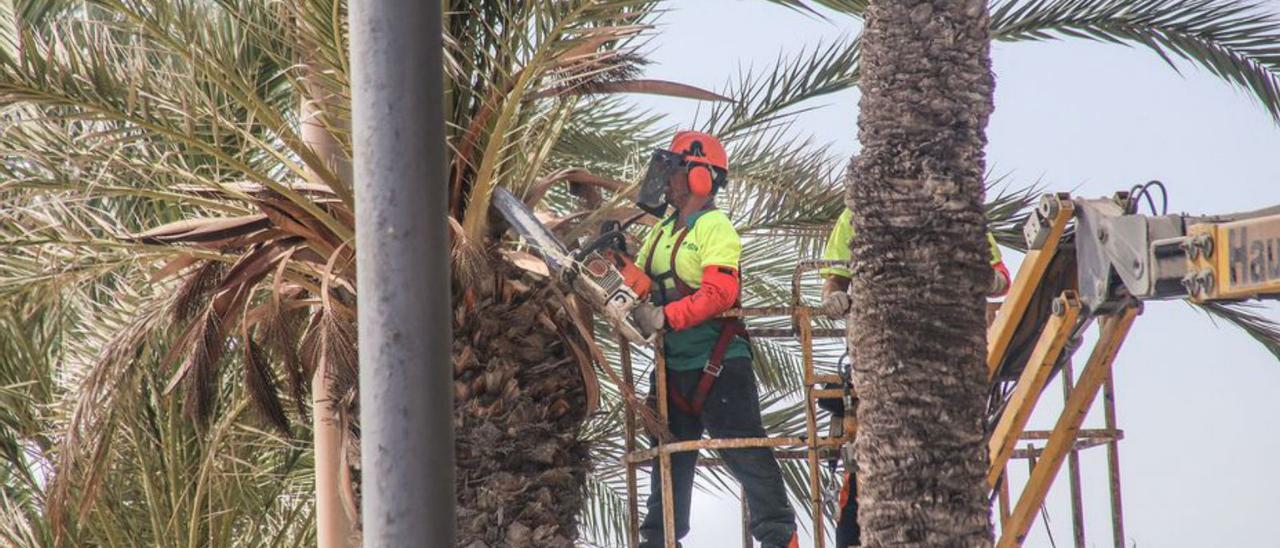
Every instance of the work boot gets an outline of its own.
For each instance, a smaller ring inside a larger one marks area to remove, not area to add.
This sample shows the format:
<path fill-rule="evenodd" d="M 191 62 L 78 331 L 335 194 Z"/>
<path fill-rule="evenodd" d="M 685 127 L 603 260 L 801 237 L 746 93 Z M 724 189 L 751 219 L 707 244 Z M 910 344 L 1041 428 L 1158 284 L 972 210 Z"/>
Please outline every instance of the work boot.
<path fill-rule="evenodd" d="M 785 544 L 770 543 L 766 543 L 762 544 L 762 548 L 799 548 L 798 533 L 793 533 L 790 541 Z"/>

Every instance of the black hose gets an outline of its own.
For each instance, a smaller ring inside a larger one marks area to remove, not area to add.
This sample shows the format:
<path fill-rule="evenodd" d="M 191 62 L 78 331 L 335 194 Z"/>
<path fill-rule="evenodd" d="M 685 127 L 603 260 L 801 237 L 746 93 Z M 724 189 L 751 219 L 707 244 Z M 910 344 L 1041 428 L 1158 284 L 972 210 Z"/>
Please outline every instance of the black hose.
<path fill-rule="evenodd" d="M 1133 214 L 1137 213 L 1141 198 L 1145 198 L 1152 215 L 1167 215 L 1168 209 L 1169 195 L 1167 189 L 1163 183 L 1157 180 L 1153 180 L 1141 185 L 1136 185 L 1130 189 L 1130 193 L 1128 207 L 1126 213 Z M 1162 206 L 1158 211 L 1155 205 L 1153 197 L 1150 190 L 1152 188 L 1159 188 L 1162 198 Z"/>
<path fill-rule="evenodd" d="M 1168 209 L 1169 195 L 1167 189 L 1163 183 L 1157 180 L 1153 180 L 1144 185 L 1149 188 L 1153 186 L 1160 189 L 1162 196 L 1162 208 L 1161 215 L 1168 215 Z"/>

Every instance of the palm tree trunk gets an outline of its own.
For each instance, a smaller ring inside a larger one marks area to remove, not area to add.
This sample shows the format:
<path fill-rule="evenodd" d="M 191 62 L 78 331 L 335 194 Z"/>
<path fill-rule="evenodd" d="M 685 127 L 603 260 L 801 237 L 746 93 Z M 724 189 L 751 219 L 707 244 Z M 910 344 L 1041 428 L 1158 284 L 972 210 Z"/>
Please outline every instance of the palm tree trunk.
<path fill-rule="evenodd" d="M 474 310 L 460 313 L 454 327 L 455 420 L 457 474 L 457 547 L 536 546 L 542 548 L 573 548 L 580 535 L 579 518 L 586 502 L 586 474 L 591 465 L 591 448 L 582 428 L 587 416 L 588 399 L 585 379 L 574 362 L 575 353 L 586 360 L 584 341 L 567 335 L 574 332 L 567 307 L 561 305 L 547 279 L 537 279 L 494 256 L 497 288 L 478 298 Z"/>
<path fill-rule="evenodd" d="M 312 409 L 315 473 L 317 548 L 342 548 L 356 545 L 352 540 L 353 526 L 342 501 L 342 454 L 344 450 L 338 414 L 329 403 L 330 385 L 322 370 L 317 369 L 312 380 Z"/>
<path fill-rule="evenodd" d="M 315 470 L 317 548 L 343 548 L 356 545 L 353 539 L 354 526 L 342 494 L 347 476 L 343 454 L 346 450 L 339 414 L 330 397 L 333 391 L 324 367 L 317 367 L 312 379 L 311 393 L 312 399 L 313 443 Z M 309 86 L 311 93 L 301 101 L 301 138 L 336 173 L 350 174 L 350 163 L 343 152 L 340 144 L 318 119 L 318 111 L 322 106 L 317 93 L 320 86 Z"/>
<path fill-rule="evenodd" d="M 993 107 L 994 80 L 990 67 L 987 5 L 984 0 L 873 0 L 867 11 L 863 42 L 859 138 L 864 150 L 851 166 L 848 194 L 856 235 L 852 248 L 852 312 L 848 333 L 858 394 L 860 429 L 855 447 L 861 481 L 859 523 L 867 546 L 989 546 L 993 541 L 984 478 L 988 459 L 983 444 L 985 373 L 984 292 L 989 279 L 984 236 L 983 193 L 985 127 Z"/>

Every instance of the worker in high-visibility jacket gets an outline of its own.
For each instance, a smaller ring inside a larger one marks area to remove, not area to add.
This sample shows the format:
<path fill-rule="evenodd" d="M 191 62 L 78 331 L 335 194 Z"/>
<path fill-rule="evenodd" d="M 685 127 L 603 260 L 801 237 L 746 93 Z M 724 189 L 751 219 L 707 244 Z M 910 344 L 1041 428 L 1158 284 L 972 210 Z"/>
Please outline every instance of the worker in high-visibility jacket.
<path fill-rule="evenodd" d="M 846 459 L 846 471 L 838 502 L 840 511 L 836 531 L 836 548 L 860 545 L 860 530 L 857 520 L 857 504 L 856 481 L 851 459 Z M 848 292 L 851 280 L 851 271 L 845 265 L 821 269 L 824 279 L 822 309 L 825 314 L 833 319 L 845 318 L 850 310 L 851 300 Z M 847 264 L 851 258 L 851 243 L 855 233 L 850 223 L 852 211 L 846 207 L 838 218 L 826 244 L 823 259 Z M 998 297 L 1006 294 L 1011 284 L 1009 271 L 1003 261 L 993 234 L 987 232 L 987 239 L 989 244 L 992 275 L 987 293 L 989 297 Z M 838 415 L 845 413 L 842 402 L 833 400 L 824 402 L 822 407 Z"/>
<path fill-rule="evenodd" d="M 669 396 L 669 428 L 678 441 L 702 439 L 704 429 L 714 438 L 765 438 L 751 351 L 742 320 L 716 317 L 736 305 L 739 297 L 741 240 L 727 215 L 715 206 L 715 194 L 726 184 L 728 172 L 727 154 L 719 141 L 703 132 L 684 131 L 677 133 L 669 149 L 655 151 L 640 191 L 639 205 L 661 219 L 646 236 L 635 261 L 653 281 L 650 303 L 639 305 L 632 316 L 644 335 L 664 330 L 663 345 Z M 770 448 L 755 447 L 719 451 L 730 472 L 743 485 L 751 520 L 750 531 L 766 548 L 796 546 L 795 512 L 789 504 L 779 464 Z M 696 451 L 673 453 L 671 463 L 676 539 L 683 537 L 690 529 L 689 514 L 697 455 Z M 643 547 L 663 546 L 664 534 L 660 468 L 654 458 L 646 516 L 641 529 Z M 656 378 L 651 376 L 650 403 L 656 405 Z M 671 216 L 664 213 L 668 204 L 675 209 Z"/>

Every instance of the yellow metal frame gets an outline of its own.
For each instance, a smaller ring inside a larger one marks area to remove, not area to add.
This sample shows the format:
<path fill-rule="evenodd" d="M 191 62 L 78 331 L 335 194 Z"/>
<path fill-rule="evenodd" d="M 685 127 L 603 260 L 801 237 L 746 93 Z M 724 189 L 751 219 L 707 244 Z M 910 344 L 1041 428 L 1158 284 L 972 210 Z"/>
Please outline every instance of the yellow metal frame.
<path fill-rule="evenodd" d="M 1189 227 L 1187 233 L 1190 238 L 1188 258 L 1192 300 L 1199 302 L 1218 300 L 1247 299 L 1280 294 L 1280 215 L 1269 216 L 1230 222 L 1194 224 Z"/>
<path fill-rule="evenodd" d="M 1112 362 L 1139 308 L 1131 306 L 1112 316 L 1104 317 L 1101 336 L 1085 369 L 1074 386 L 1069 359 L 1063 368 L 1064 408 L 1053 431 L 1047 432 L 1024 431 L 1029 419 L 1084 312 L 1075 291 L 1067 291 L 1056 299 L 1053 314 L 1047 322 L 988 441 L 990 460 L 987 477 L 988 485 L 995 489 L 1001 525 L 1001 535 L 997 546 L 1020 546 L 1064 461 L 1069 457 L 1073 460 L 1071 479 L 1073 524 L 1076 546 L 1084 546 L 1078 467 L 1075 457 L 1077 450 L 1105 444 L 1108 448 L 1109 475 L 1111 482 L 1113 528 L 1117 547 L 1122 547 L 1123 529 L 1120 502 L 1117 442 L 1124 434 L 1116 429 L 1112 390 L 1109 375 Z M 1006 356 L 1013 336 L 1058 249 L 1059 241 L 1075 211 L 1069 194 L 1051 195 L 1053 213 L 1042 220 L 1048 233 L 1041 248 L 1029 251 L 1019 269 L 1009 294 L 988 331 L 988 375 L 993 380 Z M 1106 428 L 1102 430 L 1081 430 L 1080 426 L 1104 379 L 1106 379 Z M 1011 458 L 1032 458 L 1032 473 L 1017 499 L 1011 499 L 1007 465 Z M 1043 448 L 1016 449 L 1022 440 L 1047 440 Z"/>
<path fill-rule="evenodd" d="M 1022 262 L 1008 294 L 995 319 L 988 329 L 988 350 L 987 355 L 988 379 L 993 378 L 1006 355 L 1015 330 L 1021 321 L 1037 288 L 1040 284 L 1047 267 L 1056 253 L 1059 242 L 1068 222 L 1074 214 L 1074 205 L 1067 195 L 1052 195 L 1056 201 L 1053 217 L 1046 219 L 1048 233 L 1043 245 L 1038 249 L 1029 250 Z"/>
<path fill-rule="evenodd" d="M 1019 499 L 1004 524 L 997 547 L 1009 547 L 1020 546 L 1033 523 L 1036 511 L 1040 508 L 1051 485 L 1068 453 L 1075 448 L 1080 427 L 1099 390 L 1110 375 L 1111 366 L 1134 320 L 1141 310 L 1139 306 L 1131 306 L 1123 310 L 1119 315 L 1103 318 L 1100 338 L 1067 401 Z"/>
<path fill-rule="evenodd" d="M 1035 347 L 1017 383 L 1007 405 L 989 439 L 990 462 L 987 479 L 989 487 L 994 488 L 1003 474 L 1006 466 L 1044 388 L 1048 382 L 1054 366 L 1066 345 L 1075 326 L 1081 310 L 1079 300 L 1074 292 L 1067 291 L 1062 295 L 1054 306 L 1055 314 L 1051 317 Z"/>

